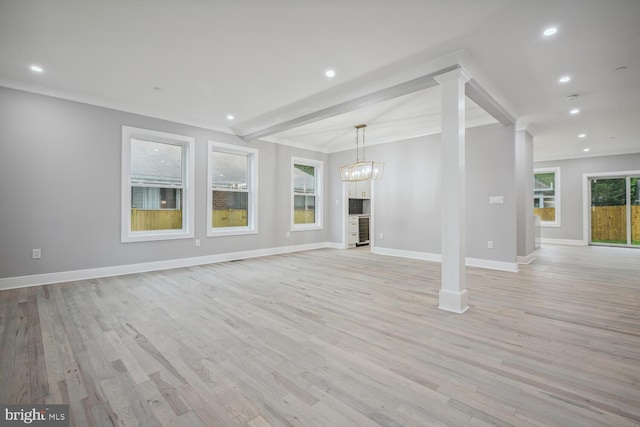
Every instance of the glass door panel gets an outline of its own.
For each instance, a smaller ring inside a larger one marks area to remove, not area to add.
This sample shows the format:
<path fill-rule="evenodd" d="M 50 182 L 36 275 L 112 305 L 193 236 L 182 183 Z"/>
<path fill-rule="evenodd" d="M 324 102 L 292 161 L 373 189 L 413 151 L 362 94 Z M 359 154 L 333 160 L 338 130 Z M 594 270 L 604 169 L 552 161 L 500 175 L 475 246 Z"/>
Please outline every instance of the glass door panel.
<path fill-rule="evenodd" d="M 593 178 L 591 182 L 591 242 L 598 244 L 627 245 L 627 178 Z"/>
<path fill-rule="evenodd" d="M 630 195 L 631 213 L 630 211 L 631 219 L 631 244 L 636 246 L 640 245 L 640 177 L 630 177 Z"/>

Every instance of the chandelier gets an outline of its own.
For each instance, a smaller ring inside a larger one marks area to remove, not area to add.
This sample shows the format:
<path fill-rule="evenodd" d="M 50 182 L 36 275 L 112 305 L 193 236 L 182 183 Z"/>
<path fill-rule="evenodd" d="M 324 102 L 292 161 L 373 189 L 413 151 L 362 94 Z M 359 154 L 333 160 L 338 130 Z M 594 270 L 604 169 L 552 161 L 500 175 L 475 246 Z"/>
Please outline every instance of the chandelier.
<path fill-rule="evenodd" d="M 361 124 L 356 126 L 356 161 L 355 163 L 340 167 L 340 174 L 343 182 L 348 181 L 346 182 L 369 180 L 377 180 L 382 179 L 384 164 L 383 162 L 365 161 L 365 130 L 367 126 L 366 124 Z M 362 131 L 362 161 L 359 160 L 359 135 L 361 129 Z"/>

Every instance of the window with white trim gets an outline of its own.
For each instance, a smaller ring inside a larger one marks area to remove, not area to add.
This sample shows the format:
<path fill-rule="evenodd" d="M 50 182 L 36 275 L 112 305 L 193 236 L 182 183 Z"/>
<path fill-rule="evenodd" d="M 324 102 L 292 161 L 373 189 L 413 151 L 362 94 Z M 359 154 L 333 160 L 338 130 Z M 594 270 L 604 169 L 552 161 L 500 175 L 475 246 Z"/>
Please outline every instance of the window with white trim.
<path fill-rule="evenodd" d="M 539 216 L 541 226 L 559 227 L 561 223 L 561 205 L 560 196 L 561 192 L 560 183 L 560 167 L 551 167 L 549 168 L 540 168 L 534 170 L 534 215 Z"/>
<path fill-rule="evenodd" d="M 208 183 L 207 236 L 213 236 L 251 234 L 257 233 L 257 196 L 258 150 L 250 148 L 209 141 L 208 150 Z"/>
<path fill-rule="evenodd" d="M 323 204 L 322 189 L 323 177 L 323 162 L 316 160 L 292 157 L 291 178 L 292 187 L 291 210 L 291 227 L 292 231 L 301 230 L 321 229 L 323 226 L 322 220 Z"/>
<path fill-rule="evenodd" d="M 128 242 L 188 238 L 193 238 L 193 171 L 194 157 L 193 152 L 194 138 L 149 130 L 123 126 L 122 137 L 121 242 Z"/>

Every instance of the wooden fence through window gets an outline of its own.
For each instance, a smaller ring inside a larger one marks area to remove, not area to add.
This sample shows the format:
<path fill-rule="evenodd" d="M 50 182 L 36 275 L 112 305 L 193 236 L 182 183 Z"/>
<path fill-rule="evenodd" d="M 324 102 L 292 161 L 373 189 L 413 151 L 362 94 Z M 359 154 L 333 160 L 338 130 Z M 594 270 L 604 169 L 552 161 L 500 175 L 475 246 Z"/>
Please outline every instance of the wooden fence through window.
<path fill-rule="evenodd" d="M 602 242 L 626 244 L 626 206 L 593 206 L 591 209 L 591 239 L 595 242 Z M 633 242 L 640 242 L 640 205 L 631 205 L 631 237 Z M 540 217 L 541 221 L 555 221 L 555 208 L 534 208 L 534 214 Z"/>
<path fill-rule="evenodd" d="M 131 209 L 131 231 L 138 231 L 161 230 L 173 230 L 182 228 L 182 210 L 166 209 L 155 210 Z"/>
<path fill-rule="evenodd" d="M 214 228 L 221 227 L 235 227 L 242 226 L 246 227 L 248 224 L 247 213 L 248 213 L 247 209 L 214 209 L 212 219 L 213 224 L 212 224 Z"/>
<path fill-rule="evenodd" d="M 548 221 L 552 222 L 555 221 L 555 208 L 534 208 L 534 215 L 539 216 L 541 221 Z"/>
<path fill-rule="evenodd" d="M 591 210 L 591 239 L 595 242 L 626 243 L 627 236 L 626 225 L 626 206 L 593 206 Z M 640 206 L 634 204 L 631 208 L 631 237 L 633 241 L 640 241 Z"/>

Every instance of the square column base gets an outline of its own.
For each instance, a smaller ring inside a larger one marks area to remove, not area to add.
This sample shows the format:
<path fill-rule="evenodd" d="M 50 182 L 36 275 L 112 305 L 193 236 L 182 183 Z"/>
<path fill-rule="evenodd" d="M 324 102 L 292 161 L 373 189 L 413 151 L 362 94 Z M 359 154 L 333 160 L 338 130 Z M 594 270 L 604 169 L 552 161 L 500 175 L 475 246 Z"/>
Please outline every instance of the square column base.
<path fill-rule="evenodd" d="M 463 313 L 469 309 L 468 302 L 467 290 L 460 292 L 454 292 L 441 289 L 439 291 L 439 303 L 438 308 L 442 310 L 456 313 L 460 314 Z"/>

